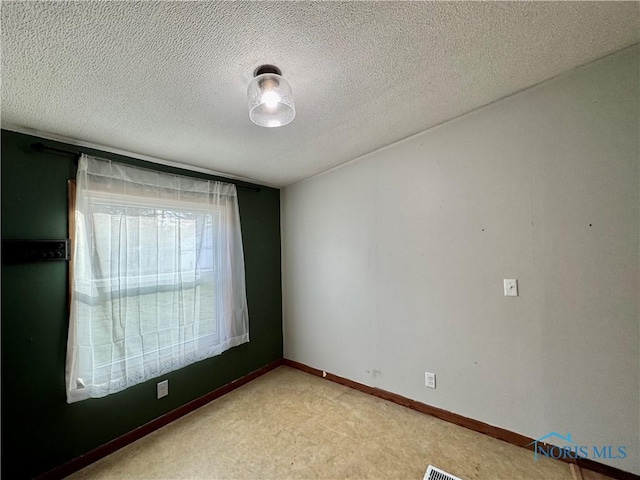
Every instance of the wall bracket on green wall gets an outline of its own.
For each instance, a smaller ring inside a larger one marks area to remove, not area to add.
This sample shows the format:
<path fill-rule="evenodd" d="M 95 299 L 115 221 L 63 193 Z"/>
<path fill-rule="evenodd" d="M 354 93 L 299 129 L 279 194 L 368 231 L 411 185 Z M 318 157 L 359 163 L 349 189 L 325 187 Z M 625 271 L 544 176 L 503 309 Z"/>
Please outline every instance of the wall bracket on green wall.
<path fill-rule="evenodd" d="M 70 239 L 44 240 L 2 239 L 2 263 L 8 264 L 43 261 L 68 261 L 70 258 Z"/>

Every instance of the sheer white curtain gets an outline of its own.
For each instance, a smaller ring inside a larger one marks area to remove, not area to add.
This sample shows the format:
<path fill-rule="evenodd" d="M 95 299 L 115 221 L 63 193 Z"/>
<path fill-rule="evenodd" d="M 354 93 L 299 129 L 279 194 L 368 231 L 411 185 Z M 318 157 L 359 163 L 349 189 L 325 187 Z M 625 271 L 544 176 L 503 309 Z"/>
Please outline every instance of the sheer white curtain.
<path fill-rule="evenodd" d="M 238 204 L 235 185 L 186 177 L 133 167 L 83 155 L 80 159 L 76 187 L 75 238 L 73 248 L 72 293 L 66 369 L 67 399 L 69 403 L 93 397 L 101 397 L 215 355 L 249 340 L 244 264 Z"/>

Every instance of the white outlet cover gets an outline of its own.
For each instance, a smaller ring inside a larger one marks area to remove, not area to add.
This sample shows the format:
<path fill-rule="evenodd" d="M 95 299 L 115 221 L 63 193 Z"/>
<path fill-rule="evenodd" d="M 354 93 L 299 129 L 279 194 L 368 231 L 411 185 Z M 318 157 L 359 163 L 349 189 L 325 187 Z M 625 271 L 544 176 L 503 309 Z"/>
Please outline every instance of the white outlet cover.
<path fill-rule="evenodd" d="M 426 387 L 435 389 L 436 387 L 436 377 L 435 373 L 425 372 L 425 385 Z"/>
<path fill-rule="evenodd" d="M 157 398 L 159 399 L 168 396 L 168 380 L 164 380 L 164 381 L 158 383 L 157 386 Z"/>
<path fill-rule="evenodd" d="M 507 296 L 518 296 L 518 288 L 517 279 L 504 279 L 504 295 Z"/>

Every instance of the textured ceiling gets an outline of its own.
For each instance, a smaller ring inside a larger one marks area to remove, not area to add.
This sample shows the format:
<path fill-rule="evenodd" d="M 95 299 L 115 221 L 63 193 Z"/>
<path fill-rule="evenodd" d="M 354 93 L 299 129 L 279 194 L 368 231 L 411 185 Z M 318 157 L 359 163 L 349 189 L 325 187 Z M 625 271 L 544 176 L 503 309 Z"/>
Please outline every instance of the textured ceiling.
<path fill-rule="evenodd" d="M 275 186 L 283 186 L 330 168 L 629 45 L 640 40 L 639 3 L 599 2 L 490 3 L 390 2 L 161 2 L 2 2 L 2 120 L 4 129 L 31 129 L 221 172 Z M 285 128 L 265 129 L 253 125 L 248 118 L 245 90 L 255 68 L 265 62 L 279 66 L 293 87 L 297 110 L 296 120 Z"/>

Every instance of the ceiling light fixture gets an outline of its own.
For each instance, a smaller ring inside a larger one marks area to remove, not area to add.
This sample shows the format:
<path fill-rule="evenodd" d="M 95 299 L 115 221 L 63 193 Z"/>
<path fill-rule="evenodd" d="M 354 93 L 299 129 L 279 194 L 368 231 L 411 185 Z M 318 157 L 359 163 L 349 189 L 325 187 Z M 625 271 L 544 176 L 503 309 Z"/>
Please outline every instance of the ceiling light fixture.
<path fill-rule="evenodd" d="M 290 85 L 281 75 L 281 70 L 272 65 L 262 65 L 255 70 L 254 77 L 250 83 L 247 90 L 249 113 L 250 119 L 256 124 L 263 127 L 278 127 L 286 125 L 295 118 L 295 106 Z"/>

